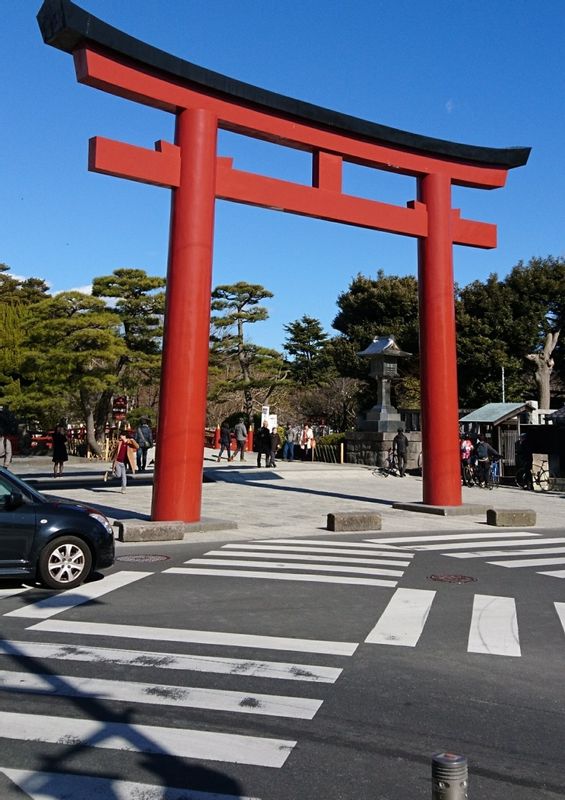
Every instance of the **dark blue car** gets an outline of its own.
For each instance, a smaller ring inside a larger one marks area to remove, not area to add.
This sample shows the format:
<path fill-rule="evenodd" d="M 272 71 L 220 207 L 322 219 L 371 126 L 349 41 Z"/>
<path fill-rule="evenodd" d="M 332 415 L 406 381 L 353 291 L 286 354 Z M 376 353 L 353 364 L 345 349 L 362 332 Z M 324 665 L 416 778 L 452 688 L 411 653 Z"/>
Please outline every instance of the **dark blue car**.
<path fill-rule="evenodd" d="M 50 500 L 30 487 L 7 470 L 0 466 L 0 578 L 17 578 L 37 580 L 47 587 L 54 589 L 70 589 L 82 583 L 93 571 L 109 567 L 114 563 L 114 538 L 112 528 L 107 518 L 97 510 L 73 502 Z"/>

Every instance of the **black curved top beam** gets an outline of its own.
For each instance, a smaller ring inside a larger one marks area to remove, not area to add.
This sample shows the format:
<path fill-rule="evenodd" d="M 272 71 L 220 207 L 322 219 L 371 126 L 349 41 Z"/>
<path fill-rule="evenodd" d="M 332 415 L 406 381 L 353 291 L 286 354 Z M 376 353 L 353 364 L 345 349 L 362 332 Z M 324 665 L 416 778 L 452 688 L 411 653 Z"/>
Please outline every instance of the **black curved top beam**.
<path fill-rule="evenodd" d="M 236 80 L 181 59 L 143 42 L 109 25 L 68 0 L 45 0 L 37 16 L 41 32 L 45 43 L 70 53 L 80 46 L 90 43 L 167 74 L 176 79 L 180 78 L 203 90 L 221 95 L 233 101 L 245 103 L 279 114 L 283 114 L 313 125 L 322 126 L 347 135 L 355 135 L 378 143 L 435 157 L 443 157 L 490 167 L 512 168 L 522 166 L 527 162 L 531 149 L 527 147 L 493 148 L 463 144 L 416 134 L 378 124 L 291 98 Z"/>

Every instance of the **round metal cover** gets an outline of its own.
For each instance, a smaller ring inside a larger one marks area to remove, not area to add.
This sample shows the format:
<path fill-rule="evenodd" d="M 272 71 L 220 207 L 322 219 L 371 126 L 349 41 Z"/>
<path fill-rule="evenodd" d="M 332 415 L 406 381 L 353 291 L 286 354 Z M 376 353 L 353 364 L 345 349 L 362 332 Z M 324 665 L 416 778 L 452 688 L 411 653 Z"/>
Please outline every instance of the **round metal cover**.
<path fill-rule="evenodd" d="M 448 574 L 442 575 L 434 575 L 429 576 L 429 579 L 433 581 L 440 582 L 452 583 L 461 584 L 473 582 L 478 581 L 474 577 L 462 575 L 452 575 Z"/>
<path fill-rule="evenodd" d="M 117 561 L 126 562 L 155 562 L 167 560 L 171 557 L 165 555 L 147 554 L 132 554 L 130 555 L 123 555 L 116 558 Z"/>

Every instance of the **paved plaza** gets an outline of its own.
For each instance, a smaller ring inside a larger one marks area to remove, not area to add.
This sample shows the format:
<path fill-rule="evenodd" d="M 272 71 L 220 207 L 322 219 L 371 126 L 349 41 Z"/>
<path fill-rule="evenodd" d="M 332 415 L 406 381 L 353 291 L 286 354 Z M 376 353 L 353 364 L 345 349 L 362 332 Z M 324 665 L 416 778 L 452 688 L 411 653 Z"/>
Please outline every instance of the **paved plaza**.
<path fill-rule="evenodd" d="M 410 475 L 402 478 L 374 474 L 371 468 L 360 465 L 278 461 L 276 469 L 257 468 L 255 454 L 249 453 L 245 462 L 217 463 L 215 451 L 206 448 L 204 455 L 204 478 L 202 498 L 202 519 L 230 520 L 238 526 L 232 530 L 192 532 L 185 539 L 193 542 L 226 539 L 286 538 L 297 536 L 321 535 L 326 528 L 327 514 L 342 511 L 376 511 L 382 515 L 382 533 L 485 530 L 486 512 L 460 516 L 441 516 L 392 508 L 394 503 L 417 503 L 422 501 L 422 477 Z M 29 479 L 42 491 L 100 507 L 110 519 L 149 518 L 152 492 L 152 470 L 129 479 L 127 492 L 122 495 L 117 481 L 103 482 L 102 477 L 107 463 L 71 457 L 62 480 L 51 481 L 51 460 L 47 457 L 14 458 L 13 472 Z M 547 493 L 525 491 L 513 486 L 501 486 L 493 491 L 463 487 L 463 502 L 498 509 L 530 509 L 536 512 L 538 528 L 560 530 L 564 527 L 565 495 L 562 491 Z"/>

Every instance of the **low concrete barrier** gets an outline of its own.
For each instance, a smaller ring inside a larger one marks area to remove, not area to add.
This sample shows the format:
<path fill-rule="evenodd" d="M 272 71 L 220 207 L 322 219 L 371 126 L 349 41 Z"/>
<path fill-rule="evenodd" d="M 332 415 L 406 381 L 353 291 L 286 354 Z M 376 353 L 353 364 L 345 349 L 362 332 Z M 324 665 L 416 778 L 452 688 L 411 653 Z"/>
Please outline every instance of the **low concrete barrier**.
<path fill-rule="evenodd" d="M 347 511 L 331 513 L 327 514 L 327 529 L 334 532 L 351 531 L 366 531 L 381 530 L 382 524 L 382 520 L 381 515 L 375 512 Z"/>
<path fill-rule="evenodd" d="M 535 526 L 536 522 L 536 512 L 528 509 L 491 509 L 487 509 L 486 516 L 487 524 L 502 527 L 520 527 Z"/>
<path fill-rule="evenodd" d="M 197 522 L 189 523 L 178 521 L 163 521 L 159 522 L 132 518 L 134 519 L 116 520 L 113 525 L 117 530 L 117 540 L 125 542 L 168 541 L 183 540 L 185 536 L 195 532 L 232 530 L 237 528 L 237 523 L 225 520 L 213 519 L 203 519 Z"/>

